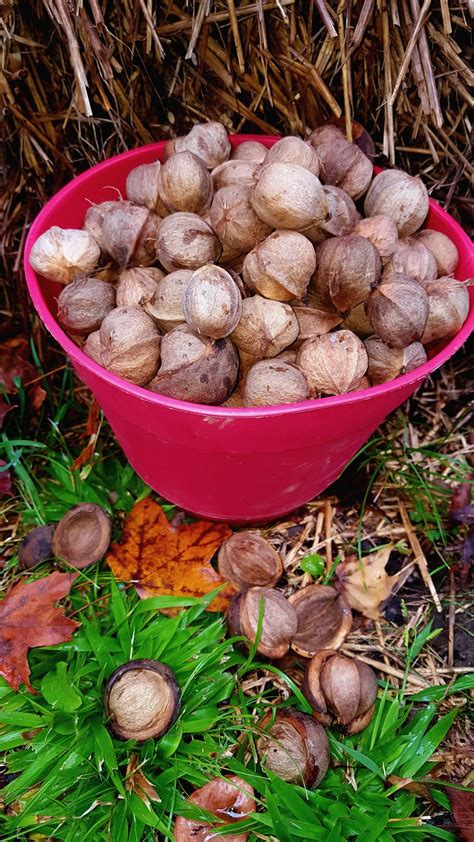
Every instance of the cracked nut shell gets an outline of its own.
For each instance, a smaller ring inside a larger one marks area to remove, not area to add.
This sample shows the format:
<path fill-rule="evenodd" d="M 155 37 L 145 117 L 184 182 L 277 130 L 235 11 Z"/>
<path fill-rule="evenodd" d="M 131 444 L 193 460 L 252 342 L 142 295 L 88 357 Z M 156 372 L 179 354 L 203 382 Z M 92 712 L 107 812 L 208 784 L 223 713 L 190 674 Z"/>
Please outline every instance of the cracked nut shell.
<path fill-rule="evenodd" d="M 114 671 L 107 681 L 104 696 L 104 705 L 109 728 L 117 738 L 125 740 L 133 739 L 142 742 L 148 739 L 161 737 L 175 722 L 180 710 L 180 691 L 173 671 L 166 665 L 158 661 L 147 659 L 131 660 Z"/>
<path fill-rule="evenodd" d="M 111 520 L 108 514 L 99 506 L 93 503 L 81 503 L 69 510 L 63 517 L 56 526 L 52 541 L 52 548 L 54 556 L 67 562 L 78 569 L 83 569 L 99 561 L 104 555 L 110 543 L 111 537 Z"/>
<path fill-rule="evenodd" d="M 311 657 L 321 649 L 338 649 L 342 644 L 349 633 L 352 625 L 352 612 L 344 596 L 330 586 L 315 584 L 304 587 L 297 591 L 289 597 L 289 601 L 296 611 L 297 617 L 297 630 L 290 645 L 293 650 L 304 657 Z"/>

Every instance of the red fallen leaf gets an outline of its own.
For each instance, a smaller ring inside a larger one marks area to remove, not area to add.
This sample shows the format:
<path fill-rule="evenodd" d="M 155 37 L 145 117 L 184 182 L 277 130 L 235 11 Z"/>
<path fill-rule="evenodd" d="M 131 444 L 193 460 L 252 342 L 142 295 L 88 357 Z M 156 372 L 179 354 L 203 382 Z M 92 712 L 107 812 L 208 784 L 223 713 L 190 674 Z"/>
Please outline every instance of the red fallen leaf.
<path fill-rule="evenodd" d="M 88 436 L 88 442 L 79 455 L 74 461 L 72 467 L 74 469 L 79 469 L 89 462 L 90 462 L 94 454 L 100 429 L 101 419 L 99 405 L 94 397 L 91 401 L 85 427 L 85 435 Z"/>
<path fill-rule="evenodd" d="M 162 509 L 150 496 L 135 504 L 125 521 L 122 542 L 111 546 L 106 560 L 114 575 L 120 581 L 131 581 L 135 583 L 140 596 L 170 595 L 199 597 L 205 595 L 225 582 L 209 562 L 219 547 L 232 533 L 226 524 L 201 521 L 181 525 L 176 529 L 169 523 Z M 211 603 L 210 610 L 218 611 L 226 608 L 235 590 L 228 585 Z"/>
<path fill-rule="evenodd" d="M 31 382 L 28 391 L 33 411 L 38 411 L 45 399 L 46 393 L 37 380 L 41 376 L 29 360 L 30 352 L 28 341 L 25 337 L 18 336 L 3 342 L 0 346 L 0 383 L 7 393 L 17 393 L 17 387 L 14 381 L 18 376 L 26 387 Z"/>
<path fill-rule="evenodd" d="M 0 459 L 0 497 L 7 496 L 11 496 L 13 493 L 12 483 L 10 471 L 9 469 L 1 470 L 7 463 L 3 460 Z"/>
<path fill-rule="evenodd" d="M 462 837 L 467 842 L 474 842 L 474 792 L 449 788 L 448 792 L 455 821 Z"/>
<path fill-rule="evenodd" d="M 34 692 L 29 679 L 30 671 L 26 654 L 30 648 L 58 644 L 72 639 L 72 633 L 81 624 L 66 617 L 61 608 L 55 607 L 55 603 L 68 594 L 78 574 L 68 574 L 54 572 L 48 576 L 29 583 L 24 579 L 12 587 L 0 604 L 0 673 L 15 691 L 24 683 L 30 692 Z"/>

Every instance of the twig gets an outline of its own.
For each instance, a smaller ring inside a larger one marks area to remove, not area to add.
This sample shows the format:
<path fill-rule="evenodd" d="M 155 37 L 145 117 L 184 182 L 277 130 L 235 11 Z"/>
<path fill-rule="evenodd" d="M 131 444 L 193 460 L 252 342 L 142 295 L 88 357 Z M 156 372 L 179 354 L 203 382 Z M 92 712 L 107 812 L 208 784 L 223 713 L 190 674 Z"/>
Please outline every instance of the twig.
<path fill-rule="evenodd" d="M 450 588 L 449 599 L 448 622 L 448 642 L 447 663 L 449 668 L 453 668 L 454 658 L 454 638 L 455 616 L 455 598 L 456 594 L 454 573 L 452 569 L 450 569 Z"/>
<path fill-rule="evenodd" d="M 392 108 L 400 87 L 404 78 L 417 41 L 423 27 L 425 15 L 428 11 L 431 4 L 431 0 L 424 0 L 423 6 L 421 10 L 420 15 L 411 36 L 405 52 L 404 58 L 400 67 L 395 85 L 392 92 L 389 102 L 389 104 Z"/>
<path fill-rule="evenodd" d="M 411 547 L 414 553 L 416 562 L 423 580 L 425 584 L 428 588 L 433 598 L 437 611 L 441 613 L 442 609 L 441 603 L 429 572 L 427 560 L 411 523 L 404 503 L 400 499 L 399 504 L 399 508 L 403 524 Z"/>
<path fill-rule="evenodd" d="M 245 72 L 245 65 L 237 18 L 234 0 L 227 0 L 230 22 L 236 50 L 239 68 L 242 73 Z"/>
<path fill-rule="evenodd" d="M 149 10 L 144 0 L 139 0 L 140 6 L 142 10 L 144 16 L 147 23 L 148 29 L 157 47 L 160 58 L 163 60 L 165 53 L 163 47 L 159 38 L 157 34 L 155 26 Z"/>
<path fill-rule="evenodd" d="M 327 575 L 332 567 L 332 524 L 333 514 L 330 500 L 326 500 L 324 514 L 325 521 L 326 547 L 326 566 L 325 571 Z"/>

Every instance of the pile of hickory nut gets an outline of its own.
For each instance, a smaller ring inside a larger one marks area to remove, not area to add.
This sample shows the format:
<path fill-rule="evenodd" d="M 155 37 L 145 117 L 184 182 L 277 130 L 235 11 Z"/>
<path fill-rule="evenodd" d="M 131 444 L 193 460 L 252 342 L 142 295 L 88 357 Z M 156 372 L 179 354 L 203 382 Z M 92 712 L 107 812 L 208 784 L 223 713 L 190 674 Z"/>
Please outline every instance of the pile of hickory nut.
<path fill-rule="evenodd" d="M 421 179 L 391 168 L 373 176 L 372 162 L 357 145 L 349 143 L 335 124 L 322 125 L 306 139 L 286 136 L 269 148 L 256 141 L 246 141 L 232 148 L 223 124 L 211 122 L 195 125 L 189 133 L 166 144 L 166 161 L 140 165 L 129 173 L 126 184 L 127 198 L 90 205 L 81 230 L 53 227 L 40 236 L 31 250 L 30 265 L 43 276 L 66 285 L 58 297 L 58 321 L 84 352 L 115 375 L 160 394 L 197 403 L 237 407 L 277 405 L 353 391 L 391 380 L 425 363 L 427 346 L 457 333 L 469 313 L 468 289 L 453 277 L 458 261 L 457 247 L 446 235 L 431 229 L 420 230 L 428 214 L 428 193 Z"/>

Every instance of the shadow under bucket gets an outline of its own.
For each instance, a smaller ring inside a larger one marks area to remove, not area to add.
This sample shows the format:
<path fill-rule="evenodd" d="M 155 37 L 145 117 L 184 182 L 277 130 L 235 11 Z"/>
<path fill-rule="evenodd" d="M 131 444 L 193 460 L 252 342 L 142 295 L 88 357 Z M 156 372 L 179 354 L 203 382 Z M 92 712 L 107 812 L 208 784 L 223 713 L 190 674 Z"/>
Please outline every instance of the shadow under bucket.
<path fill-rule="evenodd" d="M 432 371 L 438 368 L 462 346 L 474 327 L 474 289 L 470 289 L 471 310 L 462 330 L 421 367 L 391 382 L 349 394 L 275 407 L 242 409 L 196 405 L 168 398 L 121 380 L 94 362 L 73 343 L 56 321 L 56 297 L 62 287 L 36 274 L 29 265 L 29 253 L 38 236 L 52 226 L 81 228 L 89 204 L 117 199 L 117 189 L 125 196 L 126 175 L 136 166 L 163 158 L 163 141 L 115 156 L 78 176 L 51 199 L 32 224 L 25 246 L 25 269 L 28 288 L 34 304 L 47 329 L 67 353 L 80 379 L 92 390 L 132 467 L 154 490 L 183 509 L 208 518 L 236 522 L 257 522 L 286 514 L 326 489 L 389 413 L 405 401 Z M 461 258 L 455 276 L 464 281 L 474 274 L 474 249 L 465 231 L 432 199 L 426 226 L 447 234 L 457 246 Z M 252 135 L 231 136 L 233 147 L 246 140 L 257 140 L 270 147 L 279 137 Z"/>

